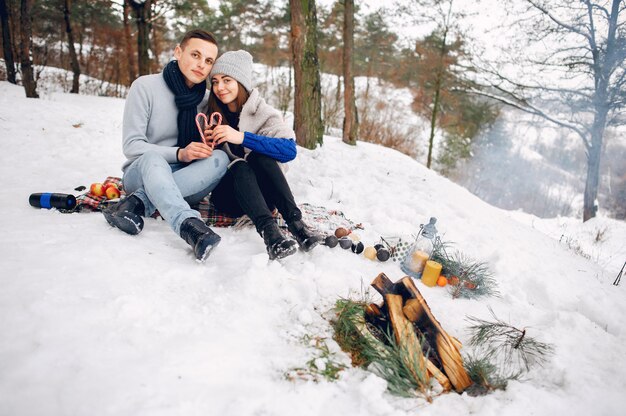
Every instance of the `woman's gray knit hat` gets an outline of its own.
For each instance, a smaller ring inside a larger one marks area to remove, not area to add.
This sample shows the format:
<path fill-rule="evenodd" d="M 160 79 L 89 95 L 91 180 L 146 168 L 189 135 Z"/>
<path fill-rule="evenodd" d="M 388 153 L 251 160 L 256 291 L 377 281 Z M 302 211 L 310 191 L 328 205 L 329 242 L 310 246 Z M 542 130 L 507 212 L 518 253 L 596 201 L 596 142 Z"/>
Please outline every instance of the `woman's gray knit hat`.
<path fill-rule="evenodd" d="M 221 55 L 216 61 L 211 71 L 209 79 L 218 74 L 222 74 L 230 77 L 236 80 L 243 85 L 245 89 L 249 92 L 253 89 L 252 84 L 252 70 L 253 58 L 251 54 L 243 50 L 239 50 L 237 51 L 228 51 Z"/>

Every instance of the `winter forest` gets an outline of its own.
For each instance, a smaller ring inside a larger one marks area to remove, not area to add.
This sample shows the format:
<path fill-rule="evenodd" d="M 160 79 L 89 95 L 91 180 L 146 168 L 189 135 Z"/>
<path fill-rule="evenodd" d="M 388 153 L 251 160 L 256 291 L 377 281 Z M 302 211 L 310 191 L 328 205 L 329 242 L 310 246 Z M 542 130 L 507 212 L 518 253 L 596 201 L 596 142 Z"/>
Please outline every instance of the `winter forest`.
<path fill-rule="evenodd" d="M 489 203 L 505 209 L 518 209 L 542 217 L 568 216 L 588 220 L 599 212 L 616 219 L 626 219 L 626 145 L 624 138 L 626 22 L 624 1 L 515 1 L 407 0 L 380 6 L 373 2 L 320 1 L 316 2 L 165 0 L 134 1 L 4 0 L 0 3 L 3 57 L 0 79 L 23 85 L 28 98 L 45 94 L 42 71 L 45 66 L 66 69 L 51 81 L 68 92 L 123 97 L 136 76 L 158 72 L 169 60 L 177 39 L 189 28 L 200 27 L 213 32 L 220 41 L 220 51 L 247 49 L 267 68 L 267 77 L 258 86 L 277 108 L 295 113 L 299 145 L 311 148 L 323 143 L 324 133 L 339 132 L 346 142 L 366 141 L 394 148 L 456 182 Z M 90 82 L 81 88 L 80 77 Z"/>

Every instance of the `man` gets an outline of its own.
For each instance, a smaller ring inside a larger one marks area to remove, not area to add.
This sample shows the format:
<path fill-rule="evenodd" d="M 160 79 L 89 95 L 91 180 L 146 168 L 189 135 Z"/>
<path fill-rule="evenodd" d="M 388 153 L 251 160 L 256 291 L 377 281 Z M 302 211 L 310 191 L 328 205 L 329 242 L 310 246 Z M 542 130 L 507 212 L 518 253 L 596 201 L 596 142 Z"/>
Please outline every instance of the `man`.
<path fill-rule="evenodd" d="M 162 73 L 139 77 L 131 86 L 125 104 L 123 123 L 123 152 L 127 159 L 123 165 L 123 185 L 129 196 L 114 207 L 103 212 L 108 223 L 131 235 L 138 234 L 144 228 L 143 216 L 150 216 L 157 210 L 175 232 L 179 235 L 193 248 L 196 258 L 203 262 L 221 239 L 201 219 L 198 211 L 191 209 L 190 204 L 198 202 L 214 189 L 226 171 L 229 159 L 222 150 L 214 150 L 204 143 L 195 123 L 195 115 L 206 106 L 209 94 L 205 82 L 217 57 L 218 47 L 214 35 L 202 30 L 192 30 L 185 35 L 174 51 L 175 59 L 166 66 Z"/>

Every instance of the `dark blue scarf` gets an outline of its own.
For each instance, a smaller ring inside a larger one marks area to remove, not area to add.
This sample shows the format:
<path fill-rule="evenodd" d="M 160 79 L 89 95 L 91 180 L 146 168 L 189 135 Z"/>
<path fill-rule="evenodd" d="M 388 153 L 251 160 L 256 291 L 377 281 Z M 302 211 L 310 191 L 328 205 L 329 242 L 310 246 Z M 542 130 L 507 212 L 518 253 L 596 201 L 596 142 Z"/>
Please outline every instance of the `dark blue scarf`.
<path fill-rule="evenodd" d="M 172 60 L 163 71 L 163 76 L 166 83 L 175 96 L 175 102 L 178 109 L 177 123 L 178 131 L 178 147 L 183 148 L 193 141 L 201 142 L 202 138 L 195 124 L 195 117 L 197 113 L 197 107 L 202 101 L 205 95 L 206 87 L 205 81 L 195 85 L 191 88 L 187 87 L 184 76 L 181 71 L 176 60 Z"/>

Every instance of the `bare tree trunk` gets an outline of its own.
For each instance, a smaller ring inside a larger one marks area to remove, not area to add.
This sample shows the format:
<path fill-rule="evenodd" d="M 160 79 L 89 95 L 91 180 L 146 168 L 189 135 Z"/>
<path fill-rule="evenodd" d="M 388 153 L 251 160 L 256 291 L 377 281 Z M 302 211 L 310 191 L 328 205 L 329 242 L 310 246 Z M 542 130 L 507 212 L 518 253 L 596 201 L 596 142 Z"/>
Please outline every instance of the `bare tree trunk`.
<path fill-rule="evenodd" d="M 64 0 L 64 17 L 66 25 L 66 31 L 68 39 L 68 46 L 70 57 L 71 65 L 73 73 L 73 81 L 72 88 L 70 92 L 71 93 L 79 94 L 79 79 L 81 74 L 80 67 L 77 56 L 74 44 L 74 37 L 72 32 L 71 17 L 71 10 L 72 4 L 71 0 Z"/>
<path fill-rule="evenodd" d="M 78 37 L 79 48 L 78 50 L 79 64 L 83 66 L 84 66 L 85 62 L 85 57 L 83 53 L 84 40 L 84 36 L 82 32 L 79 32 Z"/>
<path fill-rule="evenodd" d="M 591 127 L 591 135 L 589 144 L 586 148 L 587 164 L 587 171 L 585 185 L 583 204 L 583 222 L 584 222 L 596 216 L 598 206 L 597 201 L 600 172 L 600 165 L 603 148 L 603 138 L 607 122 L 608 106 L 604 105 L 607 101 L 607 92 L 608 86 L 605 78 L 598 66 L 598 70 L 595 105 L 596 109 L 593 123 Z"/>
<path fill-rule="evenodd" d="M 126 53 L 126 57 L 128 68 L 128 72 L 129 80 L 127 85 L 129 85 L 133 82 L 136 77 L 136 68 L 134 55 L 132 47 L 132 39 L 131 34 L 130 23 L 129 19 L 130 9 L 129 0 L 125 0 L 123 8 L 123 18 L 124 32 Z"/>
<path fill-rule="evenodd" d="M 354 0 L 345 0 L 344 5 L 344 22 L 343 39 L 344 43 L 343 54 L 344 97 L 344 114 L 345 114 L 343 126 L 343 142 L 353 145 L 355 145 L 358 137 L 358 116 L 355 98 L 355 90 L 353 73 L 354 15 Z"/>
<path fill-rule="evenodd" d="M 26 96 L 30 98 L 39 98 L 35 87 L 37 87 L 33 72 L 33 66 L 31 58 L 32 26 L 32 22 L 31 13 L 34 0 L 21 0 L 20 17 L 20 46 L 22 82 L 25 90 Z"/>
<path fill-rule="evenodd" d="M 431 168 L 434 144 L 435 132 L 440 105 L 441 90 L 443 86 L 444 68 L 444 58 L 447 52 L 446 49 L 448 30 L 450 26 L 450 21 L 453 1 L 450 0 L 449 5 L 448 13 L 445 20 L 444 29 L 439 51 L 439 60 L 436 74 L 435 85 L 435 94 L 433 98 L 433 106 L 431 115 L 428 153 L 427 158 L 427 168 Z"/>
<path fill-rule="evenodd" d="M 16 84 L 16 73 L 15 62 L 12 49 L 12 43 L 10 26 L 9 22 L 11 17 L 9 8 L 8 8 L 6 0 L 0 0 L 0 22 L 2 26 L 3 54 L 7 71 L 7 80 L 11 83 Z"/>
<path fill-rule="evenodd" d="M 160 40 L 158 32 L 158 24 L 151 24 L 152 41 L 154 57 L 153 61 L 151 63 L 151 72 L 154 73 L 158 72 L 160 67 L 159 61 L 159 57 L 161 52 L 160 44 Z M 154 22 L 157 23 L 159 22 Z"/>
<path fill-rule="evenodd" d="M 294 65 L 295 90 L 294 105 L 294 120 L 297 143 L 302 146 L 311 149 L 315 148 L 317 144 L 323 144 L 323 126 L 321 116 L 321 86 L 319 70 L 319 63 L 317 53 L 317 22 L 315 0 L 290 0 L 291 18 L 291 29 L 292 49 Z"/>
<path fill-rule="evenodd" d="M 591 140 L 587 148 L 587 172 L 583 204 L 583 223 L 596 216 L 598 190 L 600 171 L 600 164 L 603 147 L 604 135 L 607 124 L 607 119 L 609 108 L 609 80 L 613 69 L 611 64 L 617 61 L 617 56 L 619 47 L 616 42 L 618 23 L 618 18 L 620 11 L 620 0 L 613 0 L 611 10 L 608 21 L 609 25 L 604 60 L 599 53 L 600 47 L 595 44 L 595 39 L 591 38 L 590 44 L 592 51 L 594 65 L 593 65 L 595 85 L 594 106 L 595 110 L 594 119 L 591 129 Z M 592 5 L 588 4 L 590 10 Z"/>
<path fill-rule="evenodd" d="M 147 0 L 144 2 L 130 0 L 130 5 L 133 9 L 137 26 L 138 65 L 139 75 L 151 74 L 149 51 L 150 47 L 150 30 L 151 4 L 151 0 Z"/>
<path fill-rule="evenodd" d="M 431 167 L 435 133 L 437 119 L 440 101 L 441 81 L 441 74 L 439 70 L 436 76 L 435 93 L 432 104 L 433 106 L 430 123 L 430 129 L 428 150 L 426 167 L 430 169 Z"/>

